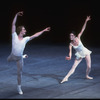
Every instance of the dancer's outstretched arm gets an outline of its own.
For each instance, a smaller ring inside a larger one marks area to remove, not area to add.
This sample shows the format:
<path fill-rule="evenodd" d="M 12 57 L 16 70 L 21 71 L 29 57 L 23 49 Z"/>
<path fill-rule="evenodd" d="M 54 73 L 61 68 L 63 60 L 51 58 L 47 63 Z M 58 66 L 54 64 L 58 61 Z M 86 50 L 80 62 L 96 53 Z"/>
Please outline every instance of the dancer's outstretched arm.
<path fill-rule="evenodd" d="M 22 16 L 23 15 L 23 11 L 21 11 L 17 13 L 16 14 L 13 20 L 12 25 L 12 32 L 13 34 L 16 30 L 16 24 L 17 18 L 18 16 Z"/>
<path fill-rule="evenodd" d="M 64 57 L 67 59 L 65 60 L 71 60 L 72 54 L 72 45 L 70 43 L 69 48 L 69 56 Z"/>
<path fill-rule="evenodd" d="M 30 40 L 31 40 L 39 36 L 45 32 L 48 31 L 50 31 L 50 27 L 48 27 L 43 30 L 34 34 L 35 35 L 30 36 Z"/>
<path fill-rule="evenodd" d="M 87 17 L 83 26 L 81 31 L 78 35 L 79 40 L 84 31 L 86 27 L 88 21 L 91 20 L 90 16 L 87 16 Z"/>

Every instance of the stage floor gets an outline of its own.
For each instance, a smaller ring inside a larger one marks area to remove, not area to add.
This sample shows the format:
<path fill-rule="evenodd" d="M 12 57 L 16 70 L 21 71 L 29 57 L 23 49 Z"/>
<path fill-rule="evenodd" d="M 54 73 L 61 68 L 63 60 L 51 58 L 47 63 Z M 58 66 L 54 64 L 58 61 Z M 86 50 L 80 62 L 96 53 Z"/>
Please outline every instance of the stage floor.
<path fill-rule="evenodd" d="M 71 68 L 75 58 L 74 51 L 73 49 L 73 53 L 72 60 L 68 61 L 65 60 L 65 56 L 68 55 L 68 46 L 62 45 L 56 45 L 34 44 L 27 44 L 25 49 L 24 53 L 28 54 L 29 57 L 26 59 L 24 59 L 24 63 L 22 79 L 22 89 L 24 93 L 23 95 L 19 95 L 17 92 L 17 70 L 16 63 L 14 62 L 7 62 L 7 58 L 10 53 L 11 49 L 11 45 L 5 44 L 1 44 L 0 47 L 0 99 L 80 99 L 100 99 L 100 48 L 88 47 L 88 49 L 92 51 L 91 60 L 92 58 L 92 67 L 90 75 L 91 76 L 95 78 L 93 80 L 89 80 L 85 78 L 86 70 L 86 64 L 85 59 L 79 64 L 75 72 L 69 79 L 69 81 L 62 84 L 60 83 L 61 81 Z"/>

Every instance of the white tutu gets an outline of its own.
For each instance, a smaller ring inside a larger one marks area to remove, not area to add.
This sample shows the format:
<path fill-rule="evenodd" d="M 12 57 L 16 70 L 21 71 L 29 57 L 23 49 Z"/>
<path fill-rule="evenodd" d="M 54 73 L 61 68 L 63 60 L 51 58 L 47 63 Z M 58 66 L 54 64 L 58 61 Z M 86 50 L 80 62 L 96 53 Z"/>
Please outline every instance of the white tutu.
<path fill-rule="evenodd" d="M 87 57 L 86 56 L 91 54 L 93 52 L 84 47 L 83 50 L 75 53 L 76 59 L 83 58 Z"/>
<path fill-rule="evenodd" d="M 84 46 L 80 40 L 79 41 L 79 45 L 77 46 L 75 46 L 71 43 L 70 43 L 76 51 L 75 55 L 76 57 L 76 59 L 83 58 L 87 57 L 86 56 L 91 54 L 93 52 L 89 50 L 85 47 Z"/>

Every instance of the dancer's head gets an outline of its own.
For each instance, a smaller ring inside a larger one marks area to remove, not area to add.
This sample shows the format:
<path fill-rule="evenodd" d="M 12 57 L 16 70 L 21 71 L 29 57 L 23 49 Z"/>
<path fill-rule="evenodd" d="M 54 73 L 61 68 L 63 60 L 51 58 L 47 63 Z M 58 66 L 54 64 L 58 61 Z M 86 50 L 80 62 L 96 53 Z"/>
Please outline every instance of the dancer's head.
<path fill-rule="evenodd" d="M 17 29 L 17 33 L 22 35 L 23 36 L 26 34 L 26 30 L 24 26 L 18 26 Z"/>
<path fill-rule="evenodd" d="M 73 30 L 70 34 L 70 40 L 74 40 L 76 36 L 75 37 L 75 32 Z"/>

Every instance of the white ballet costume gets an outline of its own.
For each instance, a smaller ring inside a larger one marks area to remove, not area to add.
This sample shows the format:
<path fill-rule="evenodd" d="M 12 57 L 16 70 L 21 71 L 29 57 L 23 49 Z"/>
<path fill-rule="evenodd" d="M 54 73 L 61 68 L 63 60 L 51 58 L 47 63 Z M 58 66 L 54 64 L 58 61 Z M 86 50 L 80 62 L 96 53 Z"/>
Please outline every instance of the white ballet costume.
<path fill-rule="evenodd" d="M 79 42 L 78 46 L 75 46 L 71 43 L 70 43 L 73 47 L 75 49 L 76 53 L 75 52 L 76 59 L 85 58 L 86 56 L 91 54 L 93 52 L 89 50 L 85 47 L 84 46 L 81 41 L 77 38 L 79 41 Z"/>

